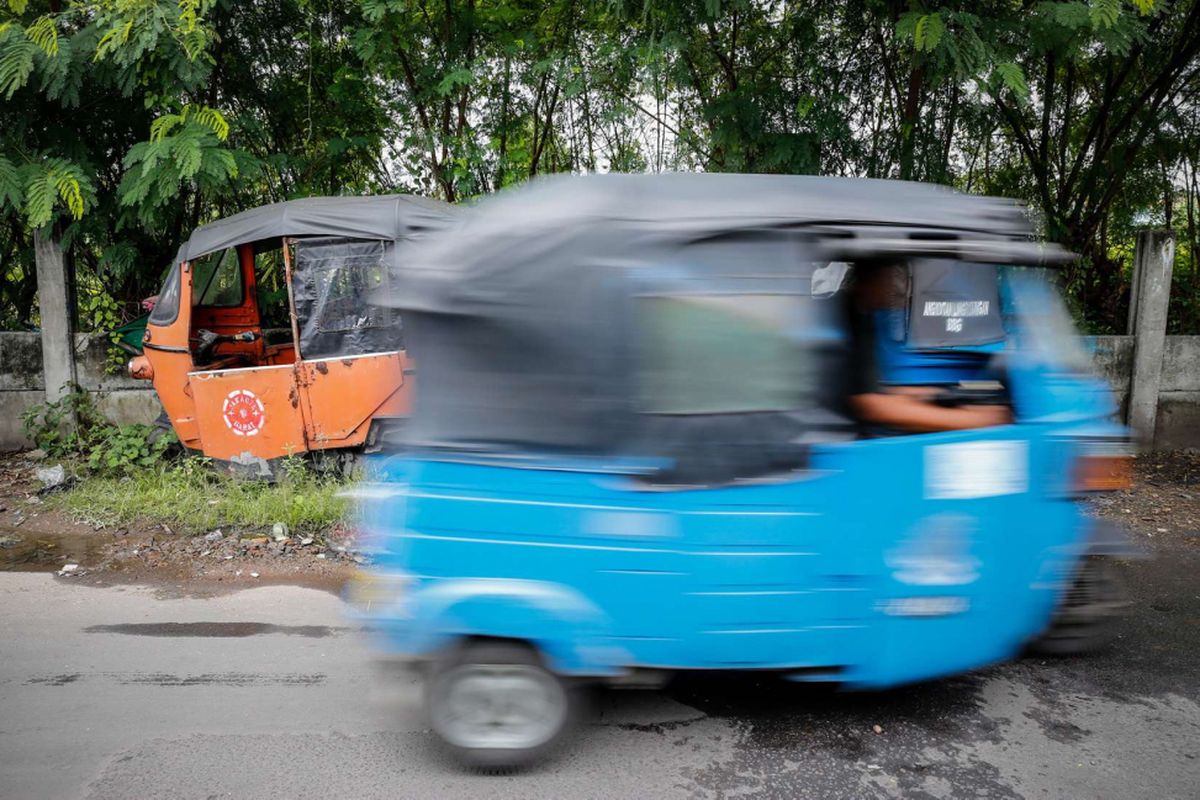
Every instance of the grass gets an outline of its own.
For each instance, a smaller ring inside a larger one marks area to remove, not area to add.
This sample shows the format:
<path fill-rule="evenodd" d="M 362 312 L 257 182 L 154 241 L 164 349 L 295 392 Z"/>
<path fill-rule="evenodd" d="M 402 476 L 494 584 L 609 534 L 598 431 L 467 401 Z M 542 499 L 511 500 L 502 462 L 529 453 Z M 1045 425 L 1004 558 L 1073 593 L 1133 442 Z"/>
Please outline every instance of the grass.
<path fill-rule="evenodd" d="M 144 521 L 163 522 L 181 533 L 202 533 L 218 528 L 238 530 L 268 529 L 276 522 L 285 522 L 292 531 L 317 534 L 344 520 L 349 509 L 349 500 L 336 494 L 346 487 L 346 482 L 320 476 L 303 467 L 288 470 L 281 480 L 273 484 L 232 478 L 217 474 L 200 459 L 186 459 L 178 465 L 147 470 L 128 477 L 85 476 L 69 491 L 46 498 L 49 504 L 79 519 L 98 526 L 132 525 Z"/>

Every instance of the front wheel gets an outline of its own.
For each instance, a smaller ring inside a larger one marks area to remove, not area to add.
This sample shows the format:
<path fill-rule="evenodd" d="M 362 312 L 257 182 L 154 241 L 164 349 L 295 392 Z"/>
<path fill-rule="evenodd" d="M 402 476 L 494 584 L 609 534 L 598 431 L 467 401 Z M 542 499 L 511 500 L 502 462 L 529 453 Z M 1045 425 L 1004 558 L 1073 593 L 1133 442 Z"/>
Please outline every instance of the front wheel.
<path fill-rule="evenodd" d="M 521 643 L 482 641 L 467 644 L 433 666 L 427 682 L 427 704 L 432 728 L 454 757 L 468 766 L 484 769 L 506 769 L 524 766 L 547 754 L 567 736 L 578 711 L 578 701 L 575 690 L 545 666 L 535 650 Z"/>
<path fill-rule="evenodd" d="M 1080 565 L 1074 580 L 1046 631 L 1032 643 L 1031 648 L 1034 652 L 1045 655 L 1064 656 L 1092 653 L 1103 649 L 1114 637 L 1116 624 L 1128 604 L 1128 594 L 1110 559 L 1100 556 L 1093 556 L 1085 559 Z"/>

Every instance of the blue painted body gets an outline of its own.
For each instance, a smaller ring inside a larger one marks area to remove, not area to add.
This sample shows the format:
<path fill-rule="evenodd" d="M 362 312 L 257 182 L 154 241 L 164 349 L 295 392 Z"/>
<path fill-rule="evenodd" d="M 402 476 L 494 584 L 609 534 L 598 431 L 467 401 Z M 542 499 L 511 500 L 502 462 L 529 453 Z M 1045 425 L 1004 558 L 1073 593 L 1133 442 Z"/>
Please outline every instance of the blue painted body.
<path fill-rule="evenodd" d="M 1011 657 L 1046 626 L 1088 538 L 1089 524 L 1071 494 L 1068 477 L 1080 436 L 1120 436 L 1108 387 L 1096 380 L 1067 373 L 1034 358 L 1009 363 L 1009 380 L 1020 422 L 1000 428 L 851 441 L 815 446 L 809 470 L 756 484 L 682 490 L 657 490 L 637 479 L 635 464 L 590 459 L 477 457 L 428 452 L 387 459 L 377 466 L 383 491 L 364 503 L 361 523 L 378 550 L 372 571 L 380 581 L 404 575 L 405 585 L 369 614 L 387 651 L 412 657 L 429 656 L 463 636 L 507 637 L 534 642 L 561 674 L 608 676 L 638 667 L 686 669 L 778 669 L 802 679 L 835 680 L 862 687 L 881 687 L 959 672 Z M 961 463 L 992 465 L 973 478 L 952 466 Z"/>

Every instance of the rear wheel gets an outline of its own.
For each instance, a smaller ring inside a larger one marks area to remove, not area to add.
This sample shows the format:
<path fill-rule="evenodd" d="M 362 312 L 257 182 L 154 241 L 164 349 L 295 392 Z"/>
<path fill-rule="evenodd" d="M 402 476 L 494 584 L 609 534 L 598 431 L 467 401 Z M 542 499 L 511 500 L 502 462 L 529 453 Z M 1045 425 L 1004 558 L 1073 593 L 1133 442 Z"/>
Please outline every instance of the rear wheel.
<path fill-rule="evenodd" d="M 1126 589 L 1109 558 L 1093 556 L 1082 561 L 1073 582 L 1046 631 L 1032 643 L 1031 648 L 1034 652 L 1047 655 L 1064 656 L 1092 653 L 1102 649 L 1110 643 L 1115 633 L 1116 624 L 1128 602 Z"/>
<path fill-rule="evenodd" d="M 167 412 L 163 411 L 151 424 L 146 440 L 148 445 L 155 445 L 163 436 L 175 432 Z M 164 450 L 164 457 L 173 458 L 183 452 L 183 445 L 177 440 Z"/>
<path fill-rule="evenodd" d="M 464 764 L 480 769 L 504 769 L 524 766 L 547 754 L 567 736 L 579 708 L 575 689 L 545 666 L 534 649 L 518 642 L 480 641 L 465 645 L 434 666 L 427 683 L 427 703 L 432 728 L 454 757 Z"/>

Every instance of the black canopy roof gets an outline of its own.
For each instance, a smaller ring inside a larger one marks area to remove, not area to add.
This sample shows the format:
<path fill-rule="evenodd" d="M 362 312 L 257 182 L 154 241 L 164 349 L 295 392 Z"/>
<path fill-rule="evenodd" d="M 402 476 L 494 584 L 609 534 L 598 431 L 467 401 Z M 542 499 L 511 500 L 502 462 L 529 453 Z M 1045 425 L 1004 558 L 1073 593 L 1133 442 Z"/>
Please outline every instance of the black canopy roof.
<path fill-rule="evenodd" d="M 1036 241 L 1026 209 L 1016 201 L 960 193 L 942 186 L 900 181 L 807 176 L 678 173 L 653 175 L 621 174 L 541 177 L 518 189 L 505 191 L 478 204 L 452 236 L 435 236 L 406 251 L 406 266 L 400 291 L 378 301 L 402 308 L 440 313 L 471 314 L 526 293 L 531 282 L 541 282 L 547 271 L 578 268 L 562 259 L 559 246 L 593 225 L 620 232 L 620 241 L 596 241 L 597 253 L 614 255 L 636 239 L 640 247 L 688 240 L 746 229 L 796 226 L 810 228 L 823 253 L 831 259 L 856 259 L 894 255 L 944 255 L 988 262 L 1034 264 L 1066 260 L 1071 256 L 1056 245 Z"/>
<path fill-rule="evenodd" d="M 251 209 L 197 228 L 177 252 L 176 263 L 193 260 L 207 254 L 242 244 L 277 240 L 284 237 L 331 236 L 360 239 L 397 240 L 408 238 L 412 233 L 443 226 L 458 215 L 458 209 L 446 203 L 428 198 L 400 194 L 381 196 L 314 197 L 280 202 Z"/>

